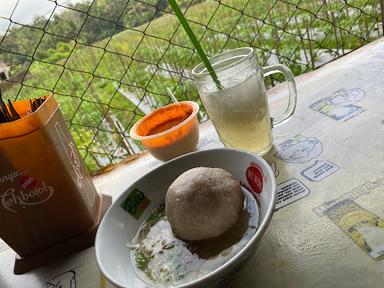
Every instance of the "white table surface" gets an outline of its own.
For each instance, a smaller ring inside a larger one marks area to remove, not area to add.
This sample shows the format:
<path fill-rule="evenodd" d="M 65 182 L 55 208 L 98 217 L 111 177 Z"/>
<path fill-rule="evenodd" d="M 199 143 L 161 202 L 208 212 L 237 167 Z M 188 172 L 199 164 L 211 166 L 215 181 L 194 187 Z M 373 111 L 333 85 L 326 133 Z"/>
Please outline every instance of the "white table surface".
<path fill-rule="evenodd" d="M 298 90 L 298 106 L 293 118 L 285 124 L 274 128 L 274 148 L 265 158 L 276 169 L 278 187 L 296 185 L 308 195 L 276 211 L 269 227 L 253 257 L 226 287 L 373 287 L 384 287 L 384 260 L 374 260 L 329 218 L 321 213 L 329 202 L 350 198 L 363 208 L 384 219 L 384 39 L 382 38 L 319 69 L 296 78 Z M 34 288 L 49 287 L 78 288 L 96 288 L 113 287 L 101 275 L 96 265 L 93 247 L 67 258 L 22 275 L 13 275 L 14 251 L 0 243 L 0 288 Z M 148 154 L 134 161 L 120 166 L 106 174 L 93 178 L 99 192 L 112 195 L 116 199 L 132 182 L 160 164 Z M 222 146 L 209 121 L 201 125 L 201 150 Z M 273 113 L 283 106 L 286 89 L 280 85 L 269 94 Z M 325 106 L 327 99 L 337 92 L 351 98 L 347 102 Z M 380 241 L 384 246 L 384 236 L 378 236 Z M 317 102 L 317 108 L 309 106 Z"/>

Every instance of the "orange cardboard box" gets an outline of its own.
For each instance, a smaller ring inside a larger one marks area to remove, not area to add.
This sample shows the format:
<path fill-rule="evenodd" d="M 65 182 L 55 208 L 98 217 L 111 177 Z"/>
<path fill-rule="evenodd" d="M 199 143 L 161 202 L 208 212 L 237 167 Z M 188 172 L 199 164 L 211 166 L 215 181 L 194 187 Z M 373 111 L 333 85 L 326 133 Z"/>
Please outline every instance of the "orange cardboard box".
<path fill-rule="evenodd" d="M 19 255 L 23 257 L 35 254 L 45 249 L 56 245 L 66 240 L 86 232 L 95 226 L 100 206 L 100 199 L 75 145 L 54 96 L 50 95 L 36 111 L 31 113 L 29 100 L 23 100 L 15 102 L 14 107 L 22 119 L 11 122 L 0 124 L 0 237 Z"/>

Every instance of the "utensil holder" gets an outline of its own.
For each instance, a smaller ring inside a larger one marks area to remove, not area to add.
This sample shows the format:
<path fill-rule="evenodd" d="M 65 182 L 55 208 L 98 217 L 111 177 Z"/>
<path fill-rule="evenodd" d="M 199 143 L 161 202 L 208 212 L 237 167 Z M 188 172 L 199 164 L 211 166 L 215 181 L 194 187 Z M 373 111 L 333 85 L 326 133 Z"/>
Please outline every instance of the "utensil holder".
<path fill-rule="evenodd" d="M 98 194 L 93 184 L 71 136 L 54 96 L 50 95 L 35 112 L 31 112 L 29 99 L 15 102 L 14 106 L 21 118 L 11 122 L 0 124 L 0 220 L 0 236 L 17 254 L 14 270 L 15 274 L 21 274 L 56 259 L 92 246 L 98 225 L 103 215 L 111 202 L 111 197 Z"/>

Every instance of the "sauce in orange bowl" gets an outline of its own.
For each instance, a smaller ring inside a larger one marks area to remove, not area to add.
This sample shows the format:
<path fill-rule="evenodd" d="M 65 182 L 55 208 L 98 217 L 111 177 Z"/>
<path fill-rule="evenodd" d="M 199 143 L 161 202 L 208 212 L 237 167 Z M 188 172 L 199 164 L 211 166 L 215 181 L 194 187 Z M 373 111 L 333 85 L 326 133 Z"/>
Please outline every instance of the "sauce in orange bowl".
<path fill-rule="evenodd" d="M 152 155 L 159 160 L 166 161 L 178 156 L 195 150 L 199 139 L 199 125 L 197 115 L 199 108 L 198 103 L 191 101 L 182 101 L 184 102 L 174 103 L 155 110 L 138 121 L 132 128 L 130 132 L 131 139 L 139 140 Z"/>

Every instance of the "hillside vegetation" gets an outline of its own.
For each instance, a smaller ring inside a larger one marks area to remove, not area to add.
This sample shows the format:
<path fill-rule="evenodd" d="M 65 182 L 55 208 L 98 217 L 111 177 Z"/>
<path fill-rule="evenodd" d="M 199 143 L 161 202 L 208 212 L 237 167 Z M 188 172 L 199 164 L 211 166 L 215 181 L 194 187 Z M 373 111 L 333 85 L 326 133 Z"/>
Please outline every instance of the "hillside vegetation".
<path fill-rule="evenodd" d="M 188 71 L 199 62 L 185 33 L 181 28 L 176 17 L 170 14 L 168 4 L 163 1 L 145 1 L 152 5 L 159 4 L 161 9 L 157 11 L 153 6 L 139 5 L 122 8 L 126 1 L 119 0 L 109 7 L 110 0 L 95 1 L 100 6 L 99 17 L 108 19 L 112 22 L 98 20 L 100 26 L 91 25 L 77 36 L 61 31 L 56 33 L 66 33 L 68 39 L 57 41 L 56 36 L 45 34 L 32 57 L 16 57 L 11 53 L 2 53 L 0 57 L 14 64 L 13 75 L 27 71 L 23 86 L 17 83 L 6 91 L 6 96 L 12 98 L 34 98 L 54 91 L 77 144 L 90 170 L 94 171 L 107 164 L 117 162 L 141 149 L 140 145 L 127 137 L 131 126 L 144 114 L 140 107 L 157 108 L 170 102 L 165 89 L 170 86 L 179 100 L 197 100 L 198 96 Z M 223 0 L 219 1 L 198 1 L 187 9 L 186 16 L 208 55 L 212 55 L 224 50 L 244 46 L 253 46 L 260 65 L 278 61 L 289 66 L 296 76 L 321 64 L 321 54 L 331 59 L 357 48 L 379 37 L 380 0 L 366 1 L 361 0 L 347 1 L 288 1 L 298 3 L 297 7 L 281 1 L 271 1 Z M 179 1 L 182 7 L 187 8 L 189 1 Z M 65 14 L 59 14 L 60 19 L 66 19 Z M 8 52 L 17 48 L 8 47 Z M 80 9 L 86 10 L 86 4 Z M 105 12 L 103 7 L 110 9 Z M 136 107 L 139 102 L 142 106 Z"/>

